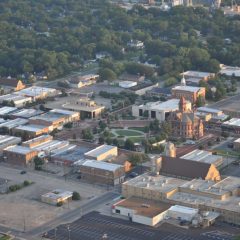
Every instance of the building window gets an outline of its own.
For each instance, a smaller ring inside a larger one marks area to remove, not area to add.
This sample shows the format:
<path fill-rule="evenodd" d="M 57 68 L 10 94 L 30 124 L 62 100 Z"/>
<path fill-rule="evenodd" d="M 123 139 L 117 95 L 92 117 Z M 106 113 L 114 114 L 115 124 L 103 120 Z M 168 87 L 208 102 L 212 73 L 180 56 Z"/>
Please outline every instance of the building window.
<path fill-rule="evenodd" d="M 139 109 L 139 116 L 143 116 L 143 110 L 141 109 Z"/>
<path fill-rule="evenodd" d="M 156 112 L 155 111 L 151 111 L 151 118 L 155 119 L 156 117 Z"/>
<path fill-rule="evenodd" d="M 120 214 L 120 210 L 116 209 L 115 212 L 118 214 Z"/>

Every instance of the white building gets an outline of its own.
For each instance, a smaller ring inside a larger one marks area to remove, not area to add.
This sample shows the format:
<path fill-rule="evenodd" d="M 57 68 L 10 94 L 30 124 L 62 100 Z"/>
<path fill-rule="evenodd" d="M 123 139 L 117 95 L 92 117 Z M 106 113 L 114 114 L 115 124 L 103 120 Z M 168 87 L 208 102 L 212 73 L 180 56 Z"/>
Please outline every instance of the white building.
<path fill-rule="evenodd" d="M 215 108 L 203 107 L 199 107 L 197 110 L 198 114 L 199 113 L 211 114 L 211 119 L 216 120 L 224 121 L 227 117 L 228 119 L 228 115 L 224 114 L 222 110 L 214 109 Z"/>
<path fill-rule="evenodd" d="M 26 105 L 26 103 L 29 103 L 33 100 L 29 97 L 26 97 L 15 94 L 6 94 L 8 95 L 4 95 L 0 96 L 0 102 L 1 104 L 5 102 L 9 103 L 13 103 L 15 107 L 22 107 Z"/>
<path fill-rule="evenodd" d="M 170 113 L 175 111 L 179 110 L 179 99 L 172 99 L 165 102 L 159 102 L 161 101 L 155 102 L 150 102 L 139 106 L 137 105 L 133 105 L 132 108 L 132 115 L 136 117 L 147 117 L 151 119 L 158 119 L 159 121 L 163 121 L 167 118 Z M 191 104 L 192 103 L 188 102 L 187 107 L 190 111 L 191 109 Z"/>
<path fill-rule="evenodd" d="M 126 89 L 130 88 L 137 85 L 137 82 L 131 81 L 121 81 L 120 83 L 119 81 L 119 86 Z"/>
<path fill-rule="evenodd" d="M 198 215 L 199 210 L 194 208 L 187 207 L 178 205 L 171 206 L 167 213 L 168 217 L 178 220 L 184 220 L 190 222 Z"/>
<path fill-rule="evenodd" d="M 121 200 L 113 205 L 112 208 L 112 212 L 113 214 L 117 214 L 125 217 L 134 222 L 150 226 L 154 226 L 164 219 L 167 214 L 167 209 L 168 209 L 170 205 L 163 203 L 158 203 L 155 201 L 137 198 L 132 197 L 127 199 Z"/>
<path fill-rule="evenodd" d="M 51 204 L 53 205 L 57 205 L 59 203 L 63 203 L 68 201 L 72 199 L 73 192 L 69 191 L 65 191 L 60 189 L 57 189 L 53 191 L 42 195 L 41 197 L 41 201 L 45 203 Z"/>
<path fill-rule="evenodd" d="M 236 67 L 228 66 L 221 64 L 220 67 L 221 68 L 220 73 L 225 75 L 227 76 L 231 76 L 240 77 L 240 67 Z"/>

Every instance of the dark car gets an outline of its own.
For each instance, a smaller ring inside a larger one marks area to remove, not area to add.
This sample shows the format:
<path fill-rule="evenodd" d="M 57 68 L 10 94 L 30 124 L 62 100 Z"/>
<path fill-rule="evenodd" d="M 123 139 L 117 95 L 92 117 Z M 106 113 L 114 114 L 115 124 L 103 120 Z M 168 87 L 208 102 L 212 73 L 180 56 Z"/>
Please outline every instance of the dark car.
<path fill-rule="evenodd" d="M 133 178 L 138 176 L 138 173 L 134 172 L 131 172 L 129 175 L 130 178 Z"/>
<path fill-rule="evenodd" d="M 21 171 L 20 174 L 23 174 L 21 175 L 26 174 L 26 171 L 25 170 Z"/>

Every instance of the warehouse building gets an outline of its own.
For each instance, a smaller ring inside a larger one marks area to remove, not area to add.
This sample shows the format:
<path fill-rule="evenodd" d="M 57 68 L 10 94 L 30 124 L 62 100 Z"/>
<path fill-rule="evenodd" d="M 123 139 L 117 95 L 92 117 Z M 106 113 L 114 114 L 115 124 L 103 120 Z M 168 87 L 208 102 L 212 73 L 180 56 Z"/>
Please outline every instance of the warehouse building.
<path fill-rule="evenodd" d="M 218 168 L 223 164 L 223 157 L 219 155 L 213 155 L 212 152 L 207 151 L 203 150 L 200 150 L 196 149 L 191 152 L 186 154 L 186 155 L 180 157 L 186 160 L 190 160 L 200 162 L 212 164 Z"/>
<path fill-rule="evenodd" d="M 13 106 L 18 107 L 24 107 L 27 103 L 31 103 L 32 101 L 33 100 L 29 97 L 26 97 L 15 94 L 6 94 L 8 95 L 4 95 L 0 96 L 0 103 L 3 104 L 3 103 L 6 104 L 13 104 Z"/>
<path fill-rule="evenodd" d="M 39 145 L 50 141 L 53 140 L 53 136 L 46 134 L 40 136 L 24 142 L 23 141 L 22 146 L 23 146 L 31 148 L 35 147 Z"/>
<path fill-rule="evenodd" d="M 7 135 L 0 135 L 0 154 L 2 154 L 3 150 L 8 147 L 11 146 L 16 145 L 20 143 L 21 143 L 21 138 Z"/>
<path fill-rule="evenodd" d="M 121 200 L 113 205 L 112 208 L 112 213 L 127 217 L 130 221 L 150 226 L 154 226 L 164 219 L 166 216 L 168 208 L 169 210 L 170 205 L 166 203 L 162 203 L 155 201 L 147 199 L 143 199 L 132 197 L 130 198 Z"/>
<path fill-rule="evenodd" d="M 147 117 L 151 119 L 156 119 L 160 121 L 164 121 L 167 119 L 171 112 L 173 112 L 179 110 L 179 99 L 172 99 L 165 102 L 157 101 L 159 102 L 151 102 L 144 104 L 137 106 L 139 105 L 133 105 L 132 108 L 132 115 L 136 117 Z M 192 103 L 188 102 L 186 104 L 187 109 L 191 110 L 191 104 Z"/>
<path fill-rule="evenodd" d="M 31 124 L 27 124 L 29 125 L 23 125 L 16 127 L 13 130 L 12 128 L 12 133 L 15 135 L 23 136 L 27 139 L 33 138 L 41 135 L 46 134 L 52 131 L 53 129 L 47 126 Z M 23 118 L 22 120 L 24 120 Z"/>
<path fill-rule="evenodd" d="M 51 88 L 42 87 L 36 86 L 31 86 L 33 87 L 26 88 L 21 90 L 15 93 L 21 96 L 29 97 L 33 100 L 31 101 L 35 101 L 39 99 L 44 99 L 48 97 L 54 97 L 58 95 L 59 95 L 59 91 L 55 89 Z"/>
<path fill-rule="evenodd" d="M 11 120 L 7 120 L 1 123 L 0 124 L 0 131 L 3 133 L 7 133 L 5 132 L 9 133 L 12 132 L 13 129 L 19 126 L 21 126 L 27 124 L 29 121 L 27 119 L 18 118 Z"/>
<path fill-rule="evenodd" d="M 4 106 L 5 107 L 1 107 L 0 110 L 0 116 L 7 116 L 12 113 L 16 111 L 18 109 L 16 107 L 12 107 Z"/>
<path fill-rule="evenodd" d="M 7 77 L 9 78 L 0 78 L 0 83 L 2 90 L 3 88 L 4 93 L 15 92 L 13 91 L 18 91 L 25 88 L 25 86 L 22 81 L 15 78 Z"/>
<path fill-rule="evenodd" d="M 69 191 L 65 191 L 60 189 L 57 189 L 47 193 L 41 196 L 41 201 L 45 203 L 53 205 L 57 205 L 59 203 L 64 203 L 69 201 L 73 199 L 72 198 L 73 192 Z"/>
<path fill-rule="evenodd" d="M 234 133 L 240 133 L 240 118 L 233 118 L 229 120 L 222 123 L 222 127 L 221 125 L 223 131 L 230 131 Z"/>
<path fill-rule="evenodd" d="M 233 143 L 233 149 L 237 151 L 240 150 L 240 138 L 236 139 Z"/>
<path fill-rule="evenodd" d="M 85 153 L 84 155 L 86 159 L 92 159 L 100 161 L 107 160 L 118 156 L 118 148 L 116 146 L 106 145 L 102 145 L 92 150 Z"/>
<path fill-rule="evenodd" d="M 7 148 L 4 149 L 3 154 L 4 158 L 7 163 L 15 165 L 26 166 L 38 155 L 38 151 L 25 147 L 16 145 L 17 146 L 11 146 Z"/>
<path fill-rule="evenodd" d="M 183 73 L 180 74 L 185 78 L 186 83 L 190 85 L 191 86 L 199 86 L 200 81 L 202 81 L 206 82 L 210 79 L 214 77 L 215 77 L 215 73 L 204 72 L 198 71 L 187 71 Z"/>
<path fill-rule="evenodd" d="M 9 115 L 10 118 L 23 118 L 28 119 L 44 113 L 43 111 L 35 109 L 20 109 L 10 114 Z"/>
<path fill-rule="evenodd" d="M 124 167 L 120 165 L 101 161 L 92 160 L 88 160 L 83 163 L 83 164 L 79 166 L 79 170 L 81 178 L 82 179 L 89 182 L 103 184 L 112 185 L 116 185 L 120 184 L 124 181 L 125 175 Z"/>
<path fill-rule="evenodd" d="M 33 124 L 47 126 L 52 127 L 50 128 L 55 129 L 63 127 L 63 125 L 70 122 L 77 121 L 80 119 L 80 116 L 78 112 L 67 111 L 65 110 L 54 109 L 49 112 L 33 117 L 29 119 L 30 123 Z"/>

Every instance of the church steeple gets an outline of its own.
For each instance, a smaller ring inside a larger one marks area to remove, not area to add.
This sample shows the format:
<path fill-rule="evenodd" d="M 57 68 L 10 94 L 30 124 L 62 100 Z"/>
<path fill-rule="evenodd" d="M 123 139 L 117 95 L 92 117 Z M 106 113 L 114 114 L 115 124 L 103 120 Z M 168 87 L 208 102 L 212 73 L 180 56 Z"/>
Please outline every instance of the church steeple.
<path fill-rule="evenodd" d="M 186 86 L 186 80 L 183 72 L 181 82 L 181 86 Z"/>

